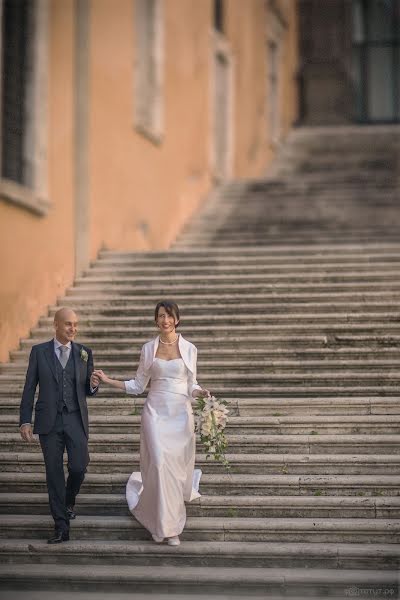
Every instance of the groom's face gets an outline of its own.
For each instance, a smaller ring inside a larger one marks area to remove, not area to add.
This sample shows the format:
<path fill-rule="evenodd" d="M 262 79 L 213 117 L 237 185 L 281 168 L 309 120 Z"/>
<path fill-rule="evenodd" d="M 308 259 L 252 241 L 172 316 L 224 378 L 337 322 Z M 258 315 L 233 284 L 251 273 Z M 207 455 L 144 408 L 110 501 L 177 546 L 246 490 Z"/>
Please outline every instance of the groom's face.
<path fill-rule="evenodd" d="M 57 340 L 63 344 L 67 344 L 68 342 L 73 341 L 76 335 L 78 327 L 78 319 L 76 314 L 72 311 L 66 311 L 60 314 L 54 322 L 56 336 Z"/>

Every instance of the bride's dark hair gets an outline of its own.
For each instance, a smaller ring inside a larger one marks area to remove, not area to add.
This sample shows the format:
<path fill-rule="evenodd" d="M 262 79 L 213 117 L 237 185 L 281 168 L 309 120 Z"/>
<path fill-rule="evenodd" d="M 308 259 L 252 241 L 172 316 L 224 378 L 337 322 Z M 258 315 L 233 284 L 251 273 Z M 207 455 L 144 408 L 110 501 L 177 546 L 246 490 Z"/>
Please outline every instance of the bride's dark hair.
<path fill-rule="evenodd" d="M 155 320 L 157 323 L 158 313 L 160 308 L 164 308 L 168 315 L 174 317 L 177 322 L 175 327 L 178 327 L 180 320 L 180 313 L 178 305 L 172 301 L 165 300 L 157 303 L 155 310 Z"/>

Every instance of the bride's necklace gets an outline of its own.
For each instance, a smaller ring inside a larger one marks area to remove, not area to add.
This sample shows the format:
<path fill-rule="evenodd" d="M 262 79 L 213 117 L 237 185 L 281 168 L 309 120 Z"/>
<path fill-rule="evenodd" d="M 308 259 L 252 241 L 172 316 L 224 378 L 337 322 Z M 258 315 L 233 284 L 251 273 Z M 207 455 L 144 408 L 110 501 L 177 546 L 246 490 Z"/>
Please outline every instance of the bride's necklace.
<path fill-rule="evenodd" d="M 178 334 L 175 340 L 171 342 L 166 342 L 161 339 L 161 336 L 159 340 L 160 342 L 161 343 L 165 345 L 172 345 L 176 343 L 179 338 L 179 334 Z"/>

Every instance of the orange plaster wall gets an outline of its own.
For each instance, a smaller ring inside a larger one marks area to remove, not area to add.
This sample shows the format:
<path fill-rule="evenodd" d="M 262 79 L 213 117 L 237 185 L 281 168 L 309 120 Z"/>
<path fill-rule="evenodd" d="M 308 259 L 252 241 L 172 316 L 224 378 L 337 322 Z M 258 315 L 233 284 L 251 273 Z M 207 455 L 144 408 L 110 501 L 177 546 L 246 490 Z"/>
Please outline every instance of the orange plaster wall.
<path fill-rule="evenodd" d="M 234 162 L 234 177 L 244 177 L 258 175 L 265 166 L 268 158 L 266 142 L 265 71 L 265 12 L 263 0 L 251 0 L 253 10 L 248 11 L 248 4 L 239 0 L 226 0 L 226 33 L 234 58 L 234 70 L 233 74 L 234 88 L 234 139 L 235 143 Z"/>
<path fill-rule="evenodd" d="M 97 0 L 92 5 L 91 62 L 90 184 L 92 213 L 91 254 L 94 258 L 101 247 L 124 249 L 166 249 L 209 188 L 208 139 L 204 134 L 208 129 L 208 86 L 209 2 L 170 0 L 164 3 L 164 40 L 165 45 L 164 82 L 164 138 L 160 145 L 155 144 L 134 129 L 134 24 L 133 1 L 119 0 L 119 11 L 109 11 L 109 0 Z"/>
<path fill-rule="evenodd" d="M 89 65 L 89 229 L 90 257 L 95 259 L 100 248 L 126 250 L 167 249 L 182 226 L 206 196 L 212 185 L 210 166 L 211 104 L 212 0 L 168 0 L 164 5 L 165 62 L 164 67 L 164 138 L 160 145 L 154 144 L 134 128 L 134 4 L 132 0 L 118 0 L 118 11 L 110 0 L 91 0 L 90 5 Z M 48 166 L 50 213 L 45 217 L 37 217 L 19 208 L 0 201 L 0 251 L 2 258 L 0 345 L 0 361 L 8 360 L 8 350 L 18 347 L 19 338 L 27 336 L 39 317 L 73 281 L 74 259 L 74 4 L 73 0 L 50 0 Z M 268 138 L 266 111 L 266 64 L 264 0 L 251 0 L 252 11 L 247 0 L 226 0 L 226 34 L 234 56 L 234 177 L 250 177 L 262 174 L 273 153 Z M 293 77 L 297 52 L 295 1 L 289 10 L 289 43 L 286 51 L 282 110 L 283 128 L 287 131 L 295 116 L 296 98 Z"/>
<path fill-rule="evenodd" d="M 57 295 L 62 293 L 72 280 L 74 260 L 73 225 L 73 192 L 72 188 L 73 174 L 71 130 L 73 125 L 72 102 L 73 87 L 72 76 L 73 3 L 69 1 L 53 1 L 50 5 L 49 49 L 49 92 L 48 185 L 51 207 L 47 217 L 40 217 L 0 200 L 0 254 L 2 258 L 0 298 L 1 313 L 0 330 L 0 361 L 8 361 L 8 351 L 18 347 L 19 339 L 28 335 L 30 328 L 34 325 L 49 303 L 55 302 Z"/>
<path fill-rule="evenodd" d="M 234 137 L 235 143 L 234 166 L 234 177 L 247 177 L 258 176 L 265 171 L 267 165 L 274 155 L 274 149 L 270 141 L 270 133 L 268 129 L 267 102 L 267 37 L 268 17 L 265 0 L 252 0 L 253 11 L 248 10 L 248 3 L 238 0 L 226 0 L 227 36 L 235 59 L 234 64 Z M 296 108 L 297 104 L 295 74 L 297 50 L 296 3 L 294 0 L 288 5 L 280 1 L 280 9 L 288 23 L 285 41 L 285 52 L 282 61 L 281 79 L 282 83 L 280 103 L 281 109 L 281 130 L 284 137 L 296 118 Z"/>

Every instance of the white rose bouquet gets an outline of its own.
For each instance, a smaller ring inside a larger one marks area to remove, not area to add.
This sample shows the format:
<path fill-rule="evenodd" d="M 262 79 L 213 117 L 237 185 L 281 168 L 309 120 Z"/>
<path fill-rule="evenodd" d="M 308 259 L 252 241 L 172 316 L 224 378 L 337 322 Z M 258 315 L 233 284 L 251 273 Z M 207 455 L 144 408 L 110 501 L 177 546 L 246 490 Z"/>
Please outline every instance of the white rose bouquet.
<path fill-rule="evenodd" d="M 227 447 L 227 441 L 224 432 L 227 423 L 229 410 L 226 407 L 228 403 L 224 400 L 219 400 L 213 396 L 199 396 L 194 411 L 195 431 L 199 433 L 201 442 L 205 448 L 207 460 L 212 456 L 214 460 L 220 461 L 227 470 L 231 469 L 229 463 L 225 456 L 225 451 Z"/>

